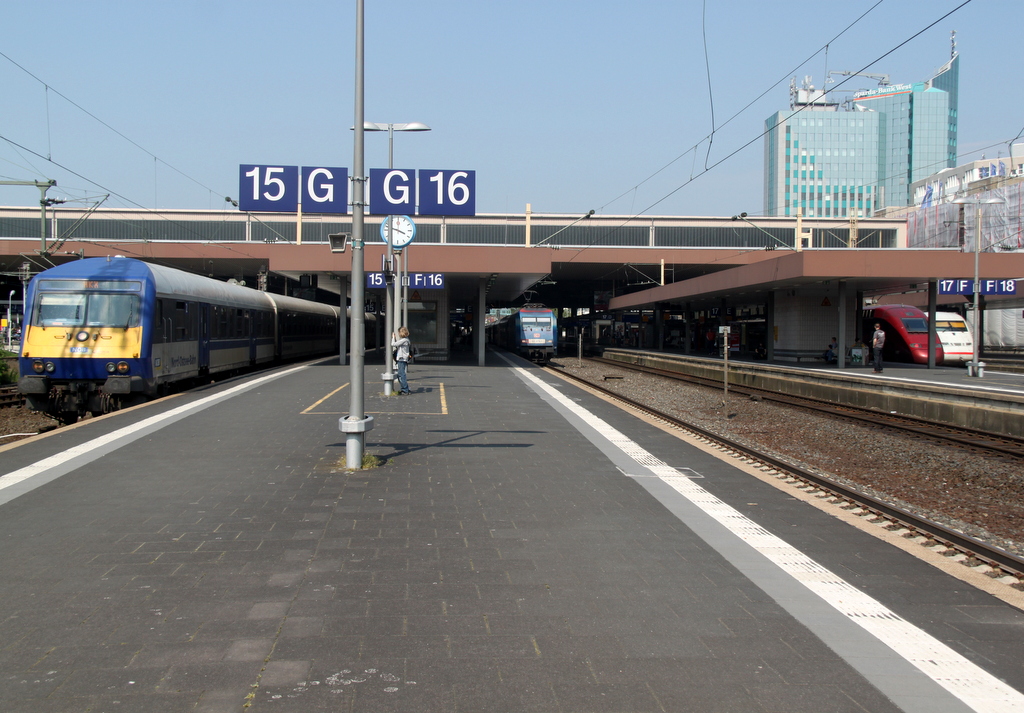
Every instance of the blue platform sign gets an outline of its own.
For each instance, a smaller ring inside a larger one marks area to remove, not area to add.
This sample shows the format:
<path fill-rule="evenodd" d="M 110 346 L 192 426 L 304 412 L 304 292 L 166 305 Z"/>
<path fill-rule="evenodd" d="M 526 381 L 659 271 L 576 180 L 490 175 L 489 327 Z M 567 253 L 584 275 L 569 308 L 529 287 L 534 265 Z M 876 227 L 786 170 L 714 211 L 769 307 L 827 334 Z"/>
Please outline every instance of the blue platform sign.
<path fill-rule="evenodd" d="M 410 273 L 407 275 L 408 281 L 408 286 L 413 289 L 444 289 L 445 285 L 445 277 L 444 273 Z M 366 272 L 366 289 L 383 289 L 388 285 L 384 272 Z"/>
<path fill-rule="evenodd" d="M 370 213 L 376 215 L 413 215 L 415 211 L 416 191 L 415 171 L 410 169 L 370 169 L 369 176 Z"/>
<path fill-rule="evenodd" d="M 407 275 L 408 281 L 408 287 L 415 289 L 444 289 L 445 285 L 445 275 L 442 273 L 410 273 Z"/>
<path fill-rule="evenodd" d="M 980 281 L 978 293 L 982 295 L 1016 295 L 1017 280 L 1012 279 L 981 279 Z M 938 281 L 938 294 L 970 295 L 974 293 L 974 279 L 942 279 Z"/>
<path fill-rule="evenodd" d="M 384 272 L 366 272 L 365 275 L 367 289 L 381 289 L 386 288 L 388 283 Z"/>
<path fill-rule="evenodd" d="M 296 212 L 298 204 L 298 166 L 265 166 L 244 164 L 239 167 L 239 209 L 248 212 Z"/>
<path fill-rule="evenodd" d="M 341 167 L 302 167 L 301 173 L 302 181 L 302 209 L 304 213 L 341 214 L 348 214 L 348 169 Z"/>
<path fill-rule="evenodd" d="M 370 169 L 370 213 L 376 215 L 410 215 L 475 216 L 475 171 L 444 170 Z M 414 210 L 418 203 L 420 209 Z"/>
<path fill-rule="evenodd" d="M 301 209 L 307 213 L 348 214 L 348 168 L 286 166 L 243 164 L 239 168 L 239 209 L 248 212 L 297 212 L 301 200 Z M 375 215 L 472 216 L 476 214 L 475 171 L 447 170 L 370 169 L 369 174 L 369 213 Z"/>
<path fill-rule="evenodd" d="M 300 169 L 296 166 L 277 166 L 244 164 L 239 167 L 239 209 L 248 212 L 298 212 L 300 195 L 303 211 L 309 213 L 344 214 L 348 213 L 348 169 L 333 167 L 302 167 L 300 180 Z"/>
<path fill-rule="evenodd" d="M 435 170 L 422 170 L 418 170 L 419 193 L 419 215 L 468 216 L 475 216 L 475 171 Z"/>

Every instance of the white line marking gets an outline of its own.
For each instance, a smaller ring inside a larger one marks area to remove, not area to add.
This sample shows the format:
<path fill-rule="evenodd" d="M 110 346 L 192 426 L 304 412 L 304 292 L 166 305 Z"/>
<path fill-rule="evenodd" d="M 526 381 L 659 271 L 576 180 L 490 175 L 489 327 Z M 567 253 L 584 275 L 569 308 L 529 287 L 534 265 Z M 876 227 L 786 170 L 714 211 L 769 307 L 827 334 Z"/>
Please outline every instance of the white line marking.
<path fill-rule="evenodd" d="M 522 378 L 531 382 L 640 464 L 646 467 L 667 484 L 854 623 L 866 630 L 972 709 L 984 713 L 1024 712 L 1024 695 L 1009 686 L 833 573 L 727 504 L 675 469 L 654 456 L 627 437 L 532 374 L 529 370 L 513 366 Z"/>
<path fill-rule="evenodd" d="M 7 474 L 0 476 L 0 491 L 39 475 L 123 438 L 129 437 L 143 430 L 151 428 L 163 422 L 180 416 L 190 411 L 202 409 L 216 401 L 224 399 L 271 380 L 295 373 L 309 367 L 301 366 L 241 384 L 191 403 L 183 405 L 158 415 L 143 420 L 86 442 Z"/>

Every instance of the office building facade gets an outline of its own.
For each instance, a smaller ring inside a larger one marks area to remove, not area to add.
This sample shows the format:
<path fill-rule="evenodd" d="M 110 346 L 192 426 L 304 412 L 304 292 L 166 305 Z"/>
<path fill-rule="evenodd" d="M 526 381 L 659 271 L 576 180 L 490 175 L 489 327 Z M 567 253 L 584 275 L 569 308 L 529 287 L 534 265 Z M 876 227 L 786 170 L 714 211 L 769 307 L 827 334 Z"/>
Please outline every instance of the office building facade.
<path fill-rule="evenodd" d="M 791 87 L 791 110 L 777 112 L 766 120 L 764 211 L 769 216 L 794 216 L 800 211 L 807 217 L 868 218 L 890 208 L 911 205 L 911 184 L 956 163 L 956 147 L 959 56 L 955 54 L 928 82 L 890 85 L 886 76 L 877 89 L 856 92 L 851 99 L 840 103 L 829 93 L 813 88 L 807 79 L 801 88 Z"/>

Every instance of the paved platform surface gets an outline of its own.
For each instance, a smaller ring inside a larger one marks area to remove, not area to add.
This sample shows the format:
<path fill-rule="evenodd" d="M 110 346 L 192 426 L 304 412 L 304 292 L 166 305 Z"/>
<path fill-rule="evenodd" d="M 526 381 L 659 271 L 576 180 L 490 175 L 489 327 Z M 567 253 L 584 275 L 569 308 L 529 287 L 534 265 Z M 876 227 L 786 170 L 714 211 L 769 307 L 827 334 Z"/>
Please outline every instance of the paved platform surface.
<path fill-rule="evenodd" d="M 323 365 L 289 368 L 213 386 L 0 450 L 0 710 L 8 713 L 61 711 L 232 712 L 244 711 L 463 712 L 788 711 L 1024 711 L 1024 613 L 698 448 L 536 368 L 489 352 L 486 367 L 458 363 L 416 364 L 410 370 L 411 397 L 382 397 L 376 367 L 366 368 L 366 411 L 376 418 L 365 449 L 385 461 L 377 468 L 349 472 L 338 464 L 346 449 L 337 419 L 349 411 L 348 367 Z"/>

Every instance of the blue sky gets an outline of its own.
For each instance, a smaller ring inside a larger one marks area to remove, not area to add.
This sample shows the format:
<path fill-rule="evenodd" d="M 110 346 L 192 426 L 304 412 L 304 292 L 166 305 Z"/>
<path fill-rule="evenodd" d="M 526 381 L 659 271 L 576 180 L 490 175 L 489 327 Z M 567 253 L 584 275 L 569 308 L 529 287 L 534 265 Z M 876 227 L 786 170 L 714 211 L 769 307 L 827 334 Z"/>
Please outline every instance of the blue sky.
<path fill-rule="evenodd" d="M 914 39 L 909 39 L 964 2 L 960 0 L 851 0 L 847 2 L 735 0 L 545 0 L 366 0 L 365 119 L 380 122 L 425 122 L 433 131 L 395 135 L 395 165 L 402 168 L 476 170 L 477 213 L 523 212 L 528 202 L 535 212 L 673 215 L 725 215 L 762 212 L 763 124 L 772 112 L 788 108 L 789 80 L 810 75 L 820 87 L 828 70 L 886 73 L 893 83 L 923 81 L 949 58 L 951 29 L 961 53 L 959 147 L 963 160 L 998 155 L 1024 128 L 1024 96 L 1013 32 L 1024 20 L 1021 0 L 974 0 Z M 0 180 L 57 180 L 48 195 L 88 204 L 100 194 L 113 193 L 103 206 L 188 209 L 224 208 L 224 196 L 237 196 L 239 164 L 353 166 L 355 0 L 311 0 L 301 3 L 214 0 L 161 2 L 7 0 L 0 11 Z M 387 134 L 366 134 L 366 168 L 387 167 Z M 0 186 L 0 205 L 39 205 L 37 188 Z M 855 76 L 843 89 L 873 88 L 875 81 Z"/>

